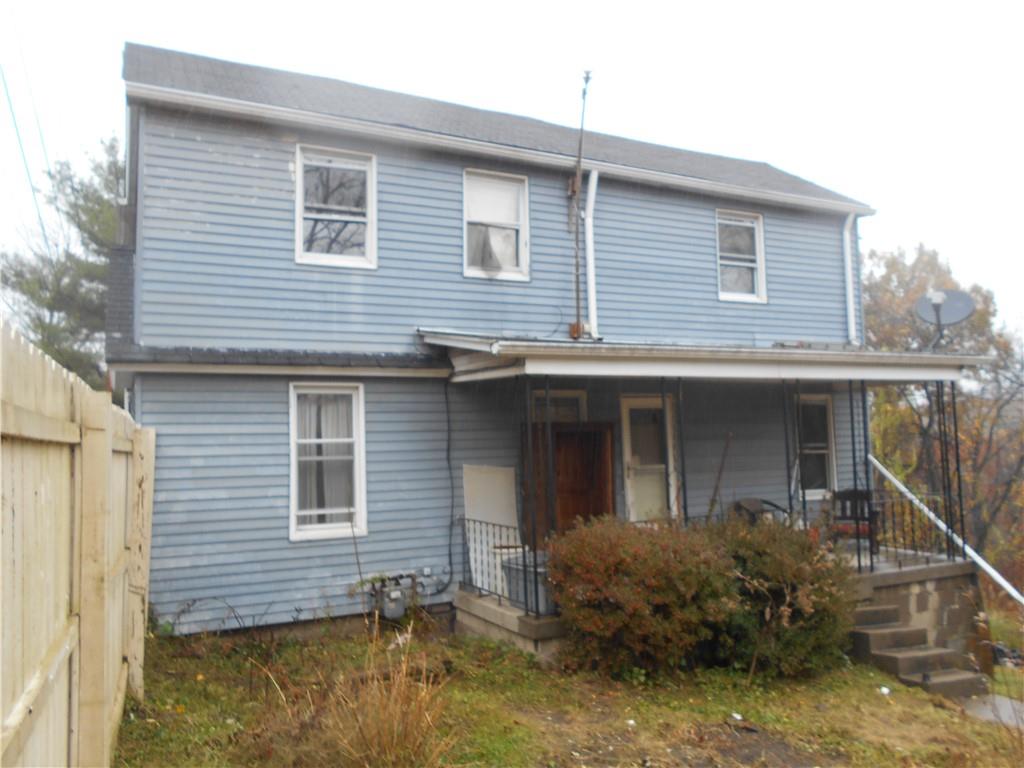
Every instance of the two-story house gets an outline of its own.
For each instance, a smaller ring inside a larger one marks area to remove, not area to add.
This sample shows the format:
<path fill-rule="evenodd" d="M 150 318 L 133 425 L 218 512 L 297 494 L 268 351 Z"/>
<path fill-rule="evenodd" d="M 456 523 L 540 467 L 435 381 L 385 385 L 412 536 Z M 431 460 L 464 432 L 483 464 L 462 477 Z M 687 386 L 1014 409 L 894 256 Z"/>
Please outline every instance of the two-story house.
<path fill-rule="evenodd" d="M 545 535 L 590 515 L 613 514 L 629 520 L 702 519 L 750 497 L 805 520 L 835 491 L 868 482 L 865 388 L 876 381 L 956 381 L 964 359 L 930 354 L 883 354 L 864 350 L 856 222 L 870 207 L 764 164 L 585 133 L 580 187 L 576 188 L 578 130 L 341 82 L 128 44 L 124 61 L 129 116 L 125 248 L 112 265 L 107 358 L 138 419 L 158 433 L 151 580 L 155 613 L 185 632 L 244 623 L 270 623 L 359 612 L 367 606 L 360 585 L 375 576 L 414 576 L 423 602 L 449 602 L 463 579 L 494 590 L 504 578 L 477 549 L 540 550 Z M 467 525 L 477 522 L 512 534 L 480 542 Z"/>

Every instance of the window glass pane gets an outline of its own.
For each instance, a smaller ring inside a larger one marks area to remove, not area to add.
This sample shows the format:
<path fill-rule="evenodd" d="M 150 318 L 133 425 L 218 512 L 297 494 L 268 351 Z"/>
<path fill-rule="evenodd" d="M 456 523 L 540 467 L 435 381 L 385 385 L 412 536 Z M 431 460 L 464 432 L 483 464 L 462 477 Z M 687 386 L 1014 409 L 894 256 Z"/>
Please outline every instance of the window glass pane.
<path fill-rule="evenodd" d="M 633 455 L 633 465 L 664 465 L 664 456 L 662 443 L 664 438 L 662 416 L 662 410 L 658 408 L 631 408 L 629 412 L 630 424 L 630 448 Z"/>
<path fill-rule="evenodd" d="M 298 462 L 298 510 L 323 509 L 352 509 L 354 505 L 354 462 L 346 460 L 311 460 Z"/>
<path fill-rule="evenodd" d="M 297 447 L 297 457 L 300 462 L 324 460 L 331 461 L 352 461 L 354 456 L 354 443 L 333 443 L 317 442 L 315 443 L 299 443 Z"/>
<path fill-rule="evenodd" d="M 504 269 L 515 269 L 519 267 L 518 248 L 518 230 L 474 223 L 470 223 L 467 227 L 468 240 L 467 259 L 468 266 L 498 272 Z"/>
<path fill-rule="evenodd" d="M 823 403 L 801 403 L 801 444 L 808 448 L 828 448 L 828 429 L 827 406 Z"/>
<path fill-rule="evenodd" d="M 296 421 L 298 439 L 353 438 L 352 414 L 353 400 L 352 394 L 327 394 L 301 393 L 296 395 L 297 406 Z"/>
<path fill-rule="evenodd" d="M 551 422 L 576 423 L 582 420 L 580 399 L 573 396 L 559 396 L 551 395 L 550 400 Z M 546 399 L 544 393 L 536 393 L 535 397 L 534 420 L 538 422 L 546 422 Z"/>
<path fill-rule="evenodd" d="M 360 256 L 365 255 L 366 224 L 361 222 L 341 221 L 323 219 L 305 218 L 303 222 L 304 230 L 304 241 L 303 250 L 307 253 L 322 253 Z"/>
<path fill-rule="evenodd" d="M 523 181 L 504 179 L 467 174 L 465 178 L 466 211 L 467 221 L 504 224 L 520 224 L 520 201 Z"/>
<path fill-rule="evenodd" d="M 328 167 L 305 165 L 303 169 L 303 179 L 304 201 L 307 209 L 326 210 L 337 210 L 361 213 L 365 213 L 367 196 L 367 170 L 337 167 Z"/>
<path fill-rule="evenodd" d="M 756 257 L 755 234 L 755 227 L 723 223 L 719 223 L 718 227 L 719 237 L 719 253 L 726 254 L 746 255 L 752 257 Z"/>
<path fill-rule="evenodd" d="M 299 527 L 314 525 L 348 524 L 353 522 L 355 516 L 353 510 L 338 511 L 339 510 L 333 510 L 329 512 L 299 512 L 296 516 Z"/>
<path fill-rule="evenodd" d="M 828 458 L 826 453 L 805 453 L 801 456 L 800 465 L 800 474 L 802 489 L 807 490 L 823 490 L 828 488 L 827 462 Z"/>
<path fill-rule="evenodd" d="M 722 264 L 721 269 L 721 291 L 726 293 L 755 294 L 755 278 L 756 270 L 752 267 L 742 267 Z"/>

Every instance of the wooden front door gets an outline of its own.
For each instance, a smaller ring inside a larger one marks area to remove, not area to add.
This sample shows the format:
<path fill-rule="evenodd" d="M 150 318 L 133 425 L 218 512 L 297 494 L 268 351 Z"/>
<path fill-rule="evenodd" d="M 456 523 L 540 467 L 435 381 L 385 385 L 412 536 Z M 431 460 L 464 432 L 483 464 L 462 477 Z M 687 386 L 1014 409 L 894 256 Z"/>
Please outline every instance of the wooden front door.
<path fill-rule="evenodd" d="M 614 504 L 612 429 L 611 424 L 552 424 L 552 438 L 554 459 L 555 503 L 554 515 L 549 515 L 549 495 L 547 491 L 547 442 L 544 424 L 535 424 L 533 431 L 533 495 L 536 506 L 538 547 L 551 529 L 552 521 L 556 532 L 568 530 L 578 520 L 586 520 L 599 515 L 613 514 Z M 531 541 L 530 504 L 526 506 L 527 542 Z"/>

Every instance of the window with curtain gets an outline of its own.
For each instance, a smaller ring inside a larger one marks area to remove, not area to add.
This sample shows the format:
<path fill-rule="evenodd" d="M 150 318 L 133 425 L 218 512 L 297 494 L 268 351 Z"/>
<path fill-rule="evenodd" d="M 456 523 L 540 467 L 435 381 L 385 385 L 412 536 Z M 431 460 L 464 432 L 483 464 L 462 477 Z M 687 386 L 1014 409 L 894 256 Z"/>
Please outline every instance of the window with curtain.
<path fill-rule="evenodd" d="M 719 297 L 727 300 L 762 301 L 766 299 L 765 286 L 762 222 L 760 215 L 734 212 L 717 211 L 717 231 L 719 274 Z"/>
<path fill-rule="evenodd" d="M 809 497 L 822 495 L 832 487 L 833 445 L 829 396 L 801 396 L 799 425 L 800 433 L 800 470 L 799 475 L 802 488 Z"/>
<path fill-rule="evenodd" d="M 362 385 L 308 385 L 292 384 L 291 399 L 292 441 L 292 513 L 291 530 L 293 538 L 321 538 L 333 535 L 365 534 L 365 489 Z"/>
<path fill-rule="evenodd" d="M 523 177 L 466 170 L 464 180 L 465 249 L 464 275 L 474 277 L 525 280 L 529 276 L 528 249 L 527 179 Z"/>
<path fill-rule="evenodd" d="M 297 193 L 299 209 L 297 259 L 300 263 L 371 268 L 376 266 L 375 239 L 375 186 L 374 157 L 341 152 L 335 153 L 300 147 L 298 153 Z"/>

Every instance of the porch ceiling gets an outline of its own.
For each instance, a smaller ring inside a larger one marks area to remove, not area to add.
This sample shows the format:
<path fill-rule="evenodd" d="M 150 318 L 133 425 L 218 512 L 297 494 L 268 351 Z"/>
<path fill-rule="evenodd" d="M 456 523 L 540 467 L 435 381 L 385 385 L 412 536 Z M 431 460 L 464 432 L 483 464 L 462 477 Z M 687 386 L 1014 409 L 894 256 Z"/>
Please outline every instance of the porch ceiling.
<path fill-rule="evenodd" d="M 447 349 L 452 362 L 454 383 L 530 375 L 636 378 L 671 378 L 778 381 L 785 380 L 837 381 L 860 380 L 873 383 L 959 381 L 964 369 L 987 363 L 987 357 L 911 352 L 877 352 L 843 348 L 837 349 L 797 347 L 752 348 L 671 345 L 667 344 L 545 340 L 514 338 L 454 331 L 420 328 L 419 332 L 425 343 Z"/>

